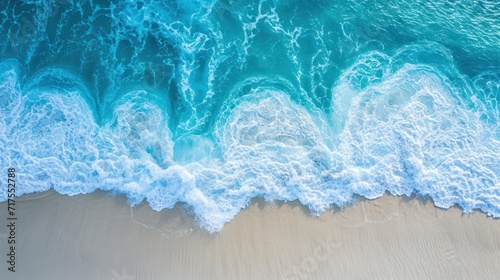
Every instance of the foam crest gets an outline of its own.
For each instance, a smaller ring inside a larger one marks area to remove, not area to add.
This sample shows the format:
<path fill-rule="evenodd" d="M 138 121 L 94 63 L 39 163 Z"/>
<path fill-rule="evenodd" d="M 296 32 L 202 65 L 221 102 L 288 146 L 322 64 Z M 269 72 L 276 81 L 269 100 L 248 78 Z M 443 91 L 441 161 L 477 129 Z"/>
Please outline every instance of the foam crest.
<path fill-rule="evenodd" d="M 229 115 L 222 123 L 225 123 L 220 141 L 224 161 L 215 161 L 208 167 L 195 166 L 190 168 L 196 177 L 199 190 L 191 193 L 186 199 L 190 205 L 195 205 L 194 210 L 202 225 L 213 231 L 217 231 L 254 197 L 262 197 L 268 200 L 293 200 L 298 199 L 314 211 L 319 212 L 323 211 L 331 205 L 329 198 L 342 191 L 326 188 L 321 173 L 329 168 L 331 164 L 330 153 L 315 122 L 307 111 L 291 101 L 289 96 L 281 92 L 267 89 L 244 97 L 238 102 Z"/>
<path fill-rule="evenodd" d="M 173 152 L 173 144 L 168 126 L 167 105 L 159 101 L 142 91 L 129 92 L 113 103 L 114 109 L 107 123 L 102 127 L 97 126 L 93 111 L 86 101 L 86 94 L 68 85 L 63 88 L 59 87 L 60 76 L 43 75 L 45 81 L 58 81 L 55 86 L 50 84 L 38 85 L 31 81 L 22 94 L 19 89 L 17 73 L 13 69 L 1 82 L 6 88 L 2 92 L 2 98 L 19 101 L 8 112 L 2 110 L 2 114 L 18 116 L 11 126 L 3 126 L 1 144 L 7 157 L 2 159 L 3 163 L 18 167 L 23 183 L 18 190 L 18 196 L 24 193 L 39 192 L 52 188 L 61 193 L 71 195 L 90 192 L 100 189 L 127 194 L 132 203 L 137 203 L 144 199 L 148 190 L 158 182 L 161 171 L 172 164 Z M 60 69 L 51 73 L 60 73 Z"/>
<path fill-rule="evenodd" d="M 168 124 L 167 104 L 156 99 L 155 94 L 142 91 L 133 91 L 126 93 L 117 100 L 109 105 L 113 108 L 112 115 L 107 117 L 107 123 L 99 129 L 98 141 L 96 149 L 100 152 L 100 157 L 91 163 L 92 174 L 100 181 L 96 184 L 96 188 L 125 194 L 133 206 L 146 198 L 158 204 L 158 198 L 152 199 L 152 193 L 157 192 L 163 183 L 169 182 L 168 178 L 174 176 L 168 171 L 173 162 L 173 144 Z"/>
<path fill-rule="evenodd" d="M 370 52 L 370 53 L 360 56 L 356 62 L 351 66 L 341 75 L 337 84 L 333 90 L 333 106 L 335 130 L 338 131 L 344 127 L 347 116 L 351 107 L 351 101 L 357 94 L 368 86 L 380 82 L 387 71 L 390 59 L 388 56 L 379 52 Z"/>
<path fill-rule="evenodd" d="M 7 135 L 7 130 L 11 130 L 13 125 L 15 126 L 19 117 L 19 108 L 22 103 L 21 89 L 17 78 L 19 74 L 19 66 L 16 60 L 5 60 L 0 63 L 0 102 L 3 104 L 0 108 L 0 116 L 3 116 L 0 120 L 0 129 L 2 133 L 1 135 Z"/>
<path fill-rule="evenodd" d="M 495 137 L 491 128 L 480 120 L 481 112 L 471 110 L 464 107 L 464 103 L 455 98 L 462 94 L 456 92 L 447 78 L 438 75 L 436 71 L 426 66 L 408 64 L 380 82 L 362 90 L 352 98 L 344 129 L 339 136 L 341 140 L 340 150 L 348 166 L 346 172 L 353 192 L 371 198 L 380 196 L 387 190 L 396 195 L 416 193 L 432 197 L 437 206 L 446 208 L 458 203 L 467 213 L 475 209 L 486 209 L 490 215 L 498 216 L 499 212 L 494 206 L 500 197 L 500 188 L 498 190 L 500 158 L 500 142 Z"/>
<path fill-rule="evenodd" d="M 475 101 L 476 107 L 480 108 L 481 116 L 481 120 L 487 123 L 492 129 L 496 135 L 496 139 L 500 139 L 500 72 L 489 71 L 477 76 L 472 80 L 472 85 L 475 92 L 477 92 L 479 97 L 477 103 Z"/>
<path fill-rule="evenodd" d="M 171 133 L 168 127 L 168 114 L 161 108 L 166 108 L 167 105 L 153 98 L 154 95 L 145 91 L 133 91 L 122 96 L 118 101 L 113 104 L 114 108 L 112 118 L 101 132 L 116 145 L 120 152 L 134 159 L 147 159 L 157 163 L 158 165 L 166 168 L 170 164 L 173 157 L 173 146 Z"/>
<path fill-rule="evenodd" d="M 34 192 L 38 192 L 52 188 L 65 193 L 64 188 L 70 188 L 69 192 L 79 192 L 87 187 L 82 186 L 86 181 L 88 168 L 77 168 L 80 163 L 95 160 L 98 156 L 98 151 L 94 148 L 98 132 L 98 128 L 87 105 L 77 92 L 62 92 L 55 88 L 47 88 L 43 91 L 28 92 L 29 96 L 39 96 L 36 100 L 26 98 L 19 108 L 19 117 L 16 124 L 7 134 L 11 136 L 12 142 L 6 149 L 11 159 L 11 164 L 18 167 L 25 186 L 19 189 L 19 194 Z M 77 190 L 72 188 L 78 186 Z"/>

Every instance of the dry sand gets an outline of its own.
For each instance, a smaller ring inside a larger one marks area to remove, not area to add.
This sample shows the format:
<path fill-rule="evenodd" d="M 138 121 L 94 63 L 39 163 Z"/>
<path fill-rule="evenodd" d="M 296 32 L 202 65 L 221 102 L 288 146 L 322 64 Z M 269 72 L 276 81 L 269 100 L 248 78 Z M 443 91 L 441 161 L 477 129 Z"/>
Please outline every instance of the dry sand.
<path fill-rule="evenodd" d="M 310 216 L 298 203 L 270 204 L 257 199 L 219 233 L 211 235 L 198 228 L 192 218 L 182 206 L 159 212 L 153 211 L 145 204 L 131 209 L 123 196 L 111 197 L 102 192 L 68 197 L 52 192 L 20 197 L 17 204 L 16 250 L 17 258 L 15 273 L 9 272 L 5 261 L 0 265 L 0 279 L 76 279 L 135 280 L 145 279 L 500 279 L 500 220 L 489 218 L 483 213 L 464 215 L 457 207 L 446 211 L 434 207 L 430 201 L 385 196 L 372 201 L 363 200 L 342 210 L 330 211 L 319 217 Z M 6 227 L 2 225 L 0 233 L 0 251 L 4 260 L 7 252 Z M 0 203 L 0 218 L 6 224 L 7 203 Z"/>

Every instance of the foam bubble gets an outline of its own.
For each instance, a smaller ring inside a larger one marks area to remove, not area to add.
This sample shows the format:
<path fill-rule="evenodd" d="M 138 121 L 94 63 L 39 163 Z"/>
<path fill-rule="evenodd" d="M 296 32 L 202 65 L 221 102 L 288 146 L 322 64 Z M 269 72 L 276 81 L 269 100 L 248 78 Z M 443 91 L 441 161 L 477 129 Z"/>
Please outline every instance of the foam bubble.
<path fill-rule="evenodd" d="M 416 193 L 432 197 L 436 205 L 447 208 L 457 203 L 467 212 L 480 208 L 497 217 L 499 212 L 493 207 L 498 199 L 500 191 L 497 187 L 500 162 L 500 143 L 488 123 L 481 122 L 481 116 L 484 112 L 479 105 L 473 111 L 459 97 L 464 95 L 452 86 L 451 81 L 429 66 L 405 64 L 401 69 L 389 74 L 380 82 L 359 90 L 355 94 L 347 93 L 350 97 L 349 109 L 345 117 L 345 127 L 339 136 L 341 140 L 340 151 L 347 164 L 346 175 L 354 192 L 370 198 L 382 195 L 387 190 L 396 195 Z M 341 85 L 340 89 L 356 87 L 354 85 Z"/>

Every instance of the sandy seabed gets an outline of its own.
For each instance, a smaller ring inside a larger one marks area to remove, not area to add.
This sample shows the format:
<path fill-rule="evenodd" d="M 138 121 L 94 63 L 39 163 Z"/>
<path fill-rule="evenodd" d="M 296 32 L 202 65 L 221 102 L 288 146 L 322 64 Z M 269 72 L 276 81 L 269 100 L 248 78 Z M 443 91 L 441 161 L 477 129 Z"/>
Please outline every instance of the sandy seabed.
<path fill-rule="evenodd" d="M 267 203 L 262 200 L 254 200 L 247 209 L 242 211 L 218 233 L 210 234 L 199 228 L 187 209 L 180 205 L 171 210 L 153 211 L 144 203 L 131 209 L 123 196 L 110 196 L 102 192 L 70 197 L 50 192 L 19 197 L 16 203 L 16 272 L 7 271 L 9 264 L 3 261 L 0 266 L 0 279 L 75 279 L 133 280 L 152 279 L 376 279 L 500 279 L 500 220 L 487 217 L 484 213 L 463 214 L 459 208 L 444 210 L 436 208 L 431 202 L 419 199 L 387 196 L 373 200 L 362 200 L 346 208 L 328 211 L 319 217 L 311 216 L 305 208 L 297 203 Z M 9 249 L 7 227 L 2 225 L 0 233 L 0 251 L 5 261 Z M 7 203 L 0 203 L 0 220 L 7 225 Z"/>

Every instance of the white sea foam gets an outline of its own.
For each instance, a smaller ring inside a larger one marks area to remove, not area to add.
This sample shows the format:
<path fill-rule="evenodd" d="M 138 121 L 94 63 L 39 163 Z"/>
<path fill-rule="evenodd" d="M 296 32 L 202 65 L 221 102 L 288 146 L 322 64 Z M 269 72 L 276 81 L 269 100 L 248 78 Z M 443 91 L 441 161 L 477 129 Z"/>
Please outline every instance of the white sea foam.
<path fill-rule="evenodd" d="M 0 63 L 0 101 L 10 105 L 1 108 L 0 146 L 2 166 L 16 166 L 19 176 L 18 195 L 46 190 L 52 188 L 61 193 L 72 195 L 91 192 L 97 189 L 126 194 L 132 205 L 145 200 L 156 210 L 173 207 L 179 201 L 191 208 L 202 226 L 211 232 L 219 230 L 255 197 L 262 197 L 268 200 L 298 200 L 318 214 L 335 204 L 343 207 L 353 199 L 353 193 L 374 199 L 387 191 L 396 195 L 417 193 L 432 198 L 439 207 L 449 207 L 457 203 L 467 212 L 478 209 L 500 218 L 500 143 L 497 130 L 498 108 L 494 108 L 492 98 L 481 101 L 470 92 L 463 93 L 437 68 L 417 63 L 397 64 L 397 59 L 380 53 L 368 53 L 346 70 L 332 91 L 332 114 L 318 113 L 317 109 L 300 105 L 291 99 L 292 93 L 274 86 L 258 87 L 245 95 L 235 95 L 219 115 L 212 132 L 200 135 L 186 134 L 173 141 L 169 126 L 169 104 L 163 104 L 155 94 L 143 91 L 131 91 L 110 103 L 104 124 L 97 125 L 95 111 L 85 94 L 78 91 L 78 87 L 68 90 L 48 85 L 39 88 L 35 83 L 23 88 L 19 83 L 19 70 L 14 60 Z M 333 133 L 323 127 L 330 122 L 336 125 Z M 1 192 L 0 200 L 6 200 L 6 192 Z M 334 138 L 336 144 L 332 145 L 326 140 Z M 481 86 L 480 79 L 474 85 Z"/>

